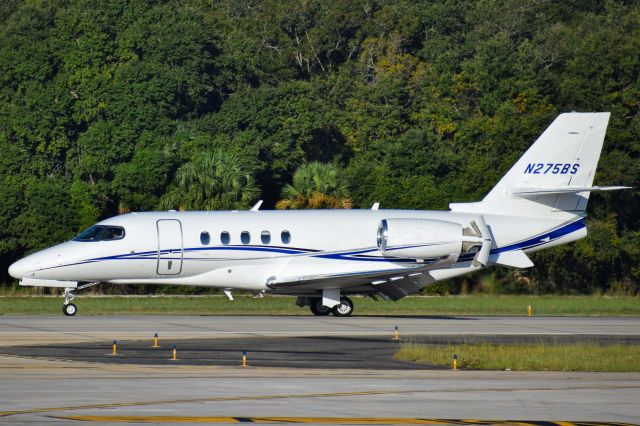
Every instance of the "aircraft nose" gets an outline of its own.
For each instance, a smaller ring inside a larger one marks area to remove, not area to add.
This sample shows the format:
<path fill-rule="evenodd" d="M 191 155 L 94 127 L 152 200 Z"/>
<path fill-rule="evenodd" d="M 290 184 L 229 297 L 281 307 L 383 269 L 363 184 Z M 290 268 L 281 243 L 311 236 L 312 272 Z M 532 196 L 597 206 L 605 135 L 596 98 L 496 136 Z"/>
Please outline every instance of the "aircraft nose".
<path fill-rule="evenodd" d="M 29 268 L 27 263 L 24 258 L 15 262 L 10 266 L 8 271 L 11 276 L 17 279 L 23 278 L 29 272 Z"/>

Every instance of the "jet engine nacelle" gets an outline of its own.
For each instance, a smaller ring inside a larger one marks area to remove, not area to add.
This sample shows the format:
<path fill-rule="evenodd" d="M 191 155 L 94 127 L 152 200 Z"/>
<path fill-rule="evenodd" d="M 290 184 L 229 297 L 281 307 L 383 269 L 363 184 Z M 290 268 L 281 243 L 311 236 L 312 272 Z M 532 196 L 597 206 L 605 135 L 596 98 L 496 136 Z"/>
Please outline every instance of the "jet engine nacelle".
<path fill-rule="evenodd" d="M 463 228 L 461 224 L 447 221 L 423 219 L 385 219 L 380 222 L 377 235 L 378 250 L 385 256 L 403 258 L 424 259 L 439 258 L 454 256 L 456 260 L 463 250 Z"/>

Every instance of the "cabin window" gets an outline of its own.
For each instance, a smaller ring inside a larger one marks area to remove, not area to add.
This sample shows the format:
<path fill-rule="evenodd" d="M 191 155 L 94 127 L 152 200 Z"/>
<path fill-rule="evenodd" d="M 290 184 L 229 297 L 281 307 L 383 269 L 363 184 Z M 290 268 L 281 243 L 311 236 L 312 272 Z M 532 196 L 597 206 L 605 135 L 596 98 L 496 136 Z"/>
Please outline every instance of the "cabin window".
<path fill-rule="evenodd" d="M 203 246 L 204 245 L 209 245 L 210 241 L 210 236 L 208 232 L 204 231 L 200 234 L 200 240 Z"/>
<path fill-rule="evenodd" d="M 242 244 L 249 244 L 251 239 L 250 234 L 248 231 L 242 231 L 241 234 L 241 240 Z"/>
<path fill-rule="evenodd" d="M 227 245 L 230 243 L 230 236 L 229 232 L 225 231 L 223 231 L 220 236 L 220 240 L 222 244 Z"/>
<path fill-rule="evenodd" d="M 288 230 L 284 230 L 283 232 L 282 230 L 281 237 L 282 243 L 287 244 L 289 244 L 291 240 L 291 235 L 289 231 Z"/>
<path fill-rule="evenodd" d="M 265 230 L 261 232 L 261 240 L 262 244 L 269 244 L 271 240 L 270 232 Z"/>
<path fill-rule="evenodd" d="M 123 227 L 115 226 L 98 225 L 94 225 L 80 234 L 74 238 L 74 241 L 88 242 L 97 241 L 105 241 L 118 240 L 123 239 L 125 235 L 125 231 Z"/>

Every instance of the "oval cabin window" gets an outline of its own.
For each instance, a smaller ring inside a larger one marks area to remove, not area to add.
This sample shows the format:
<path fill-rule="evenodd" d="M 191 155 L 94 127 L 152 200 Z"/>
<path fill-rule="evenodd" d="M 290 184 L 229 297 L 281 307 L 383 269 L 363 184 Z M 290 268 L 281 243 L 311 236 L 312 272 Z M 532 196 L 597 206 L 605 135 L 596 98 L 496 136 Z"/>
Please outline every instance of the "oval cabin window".
<path fill-rule="evenodd" d="M 210 237 L 209 233 L 205 231 L 200 234 L 200 240 L 203 246 L 204 245 L 209 245 L 210 241 Z"/>
<path fill-rule="evenodd" d="M 230 236 L 229 232 L 225 231 L 223 231 L 220 236 L 220 240 L 222 244 L 227 245 L 230 243 Z"/>
<path fill-rule="evenodd" d="M 283 232 L 282 230 L 281 237 L 282 243 L 287 244 L 289 244 L 291 240 L 291 235 L 289 231 L 288 230 L 284 230 Z"/>
<path fill-rule="evenodd" d="M 262 244 L 269 244 L 271 239 L 270 232 L 268 231 L 262 231 L 261 236 L 261 240 Z"/>
<path fill-rule="evenodd" d="M 249 244 L 251 239 L 250 234 L 248 231 L 243 231 L 241 234 L 241 240 L 242 244 Z"/>

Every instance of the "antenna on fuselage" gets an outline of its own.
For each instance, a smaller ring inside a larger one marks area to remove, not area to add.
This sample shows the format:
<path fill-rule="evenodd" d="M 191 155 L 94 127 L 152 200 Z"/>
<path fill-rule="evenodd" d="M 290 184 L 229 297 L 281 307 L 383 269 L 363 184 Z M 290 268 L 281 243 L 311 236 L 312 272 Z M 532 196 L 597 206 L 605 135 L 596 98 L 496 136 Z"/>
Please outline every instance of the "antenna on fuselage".
<path fill-rule="evenodd" d="M 263 202 L 263 200 L 259 200 L 250 210 L 251 211 L 258 211 L 261 206 Z"/>

